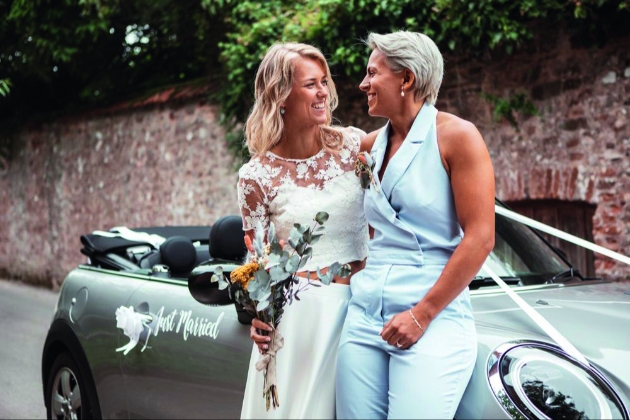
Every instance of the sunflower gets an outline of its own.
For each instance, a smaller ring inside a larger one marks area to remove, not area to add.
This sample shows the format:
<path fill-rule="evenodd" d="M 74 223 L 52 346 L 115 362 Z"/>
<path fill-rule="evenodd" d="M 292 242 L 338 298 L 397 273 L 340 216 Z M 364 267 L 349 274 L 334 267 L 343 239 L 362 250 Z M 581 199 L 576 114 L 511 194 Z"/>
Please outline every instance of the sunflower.
<path fill-rule="evenodd" d="M 231 272 L 230 279 L 232 283 L 241 283 L 244 290 L 247 290 L 247 286 L 249 282 L 254 278 L 254 274 L 259 268 L 259 264 L 255 262 L 250 262 L 235 269 Z"/>

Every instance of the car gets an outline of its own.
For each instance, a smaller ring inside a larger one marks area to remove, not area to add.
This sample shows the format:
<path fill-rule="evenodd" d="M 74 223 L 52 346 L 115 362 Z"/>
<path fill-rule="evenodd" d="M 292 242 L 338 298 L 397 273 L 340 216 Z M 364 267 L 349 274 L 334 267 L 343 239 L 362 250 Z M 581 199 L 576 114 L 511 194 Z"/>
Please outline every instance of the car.
<path fill-rule="evenodd" d="M 241 264 L 246 253 L 240 216 L 225 216 L 210 226 L 160 227 L 129 229 L 122 227 L 81 236 L 82 251 L 88 261 L 69 272 L 62 285 L 42 354 L 42 379 L 47 418 L 239 418 L 252 347 L 248 314 L 211 280 L 218 265 L 226 274 Z M 531 229 L 497 213 L 495 248 L 486 262 L 516 293 L 555 327 L 587 360 L 581 360 L 556 343 L 483 270 L 469 284 L 479 344 L 475 369 L 456 414 L 456 418 L 629 418 L 630 388 L 630 284 L 583 277 L 560 252 Z"/>

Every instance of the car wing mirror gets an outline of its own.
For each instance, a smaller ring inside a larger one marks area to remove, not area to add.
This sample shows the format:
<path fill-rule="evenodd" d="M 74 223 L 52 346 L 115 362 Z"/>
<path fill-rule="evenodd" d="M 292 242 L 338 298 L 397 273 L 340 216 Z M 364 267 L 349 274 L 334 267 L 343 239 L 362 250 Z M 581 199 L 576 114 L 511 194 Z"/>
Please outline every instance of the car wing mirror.
<path fill-rule="evenodd" d="M 230 272 L 241 265 L 233 261 L 228 261 L 211 259 L 201 264 L 194 268 L 188 278 L 188 285 L 189 291 L 195 300 L 203 304 L 210 305 L 227 305 L 234 304 L 235 300 L 231 297 L 228 288 L 220 291 L 218 282 L 211 279 L 219 265 L 222 269 L 224 275 L 229 277 Z"/>

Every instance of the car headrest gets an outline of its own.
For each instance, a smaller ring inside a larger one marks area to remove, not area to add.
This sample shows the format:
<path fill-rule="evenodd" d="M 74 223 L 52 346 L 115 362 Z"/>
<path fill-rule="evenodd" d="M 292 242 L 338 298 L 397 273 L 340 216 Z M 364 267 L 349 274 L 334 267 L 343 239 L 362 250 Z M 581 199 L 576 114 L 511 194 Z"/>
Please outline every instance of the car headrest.
<path fill-rule="evenodd" d="M 160 245 L 160 255 L 162 263 L 166 265 L 174 272 L 189 272 L 194 268 L 197 254 L 194 246 L 189 238 L 182 236 L 174 236 L 169 238 Z"/>
<path fill-rule="evenodd" d="M 242 220 L 240 216 L 230 215 L 218 219 L 212 226 L 209 237 L 209 252 L 211 257 L 221 259 L 235 261 L 242 261 L 246 255 L 247 251 L 244 241 L 244 234 Z"/>

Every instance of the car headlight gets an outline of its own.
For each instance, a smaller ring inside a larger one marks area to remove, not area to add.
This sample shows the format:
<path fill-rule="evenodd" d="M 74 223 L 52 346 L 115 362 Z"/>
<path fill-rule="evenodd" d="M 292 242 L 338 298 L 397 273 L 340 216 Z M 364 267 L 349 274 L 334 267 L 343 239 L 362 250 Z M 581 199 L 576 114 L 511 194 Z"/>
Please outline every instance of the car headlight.
<path fill-rule="evenodd" d="M 586 366 L 569 356 L 558 347 L 547 343 L 531 341 L 504 343 L 493 352 L 488 361 L 488 380 L 497 400 L 509 415 L 514 418 L 553 419 L 608 419 L 612 418 L 629 419 L 628 411 L 608 380 L 597 370 L 591 366 Z"/>

